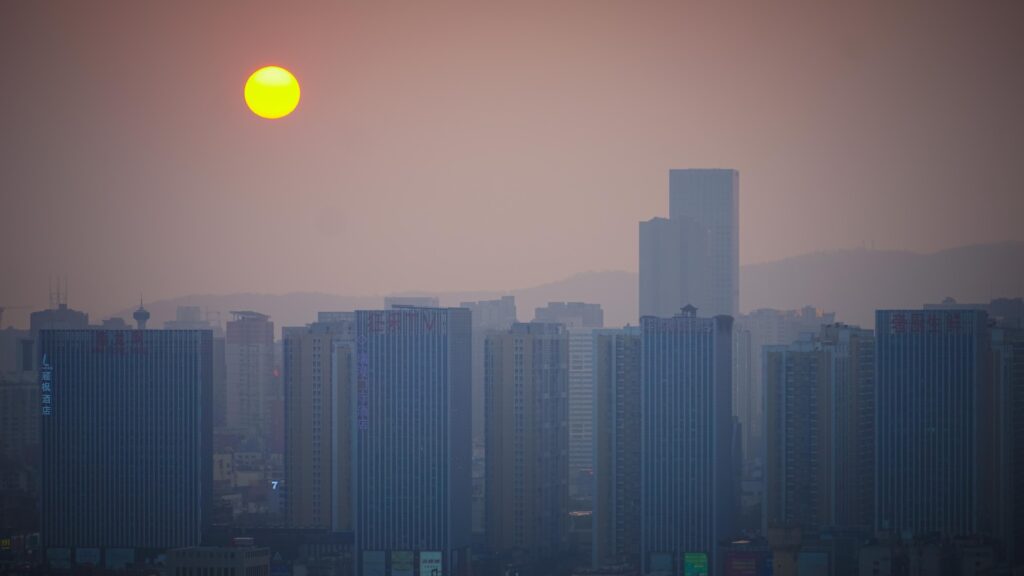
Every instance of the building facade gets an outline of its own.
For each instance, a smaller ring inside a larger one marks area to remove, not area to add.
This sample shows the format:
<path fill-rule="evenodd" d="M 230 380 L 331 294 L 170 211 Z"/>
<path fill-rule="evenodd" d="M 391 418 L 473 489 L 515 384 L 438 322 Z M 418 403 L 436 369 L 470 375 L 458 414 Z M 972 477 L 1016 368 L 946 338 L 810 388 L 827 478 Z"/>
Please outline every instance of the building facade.
<path fill-rule="evenodd" d="M 534 322 L 560 323 L 567 328 L 569 336 L 568 403 L 569 451 L 569 494 L 580 506 L 587 507 L 591 505 L 593 486 L 594 450 L 594 431 L 593 330 L 603 327 L 603 311 L 600 304 L 577 302 L 551 302 L 545 307 L 536 309 Z"/>
<path fill-rule="evenodd" d="M 731 169 L 672 169 L 669 174 L 669 219 L 657 218 L 640 224 L 640 315 L 670 316 L 686 305 L 694 305 L 707 316 L 724 315 L 737 316 L 739 309 L 739 243 L 738 233 L 739 197 L 739 173 Z"/>
<path fill-rule="evenodd" d="M 458 575 L 467 571 L 471 513 L 471 413 L 470 394 L 471 362 L 471 312 L 460 308 L 405 308 L 357 311 L 353 403 L 354 528 L 357 574 L 372 573 L 379 559 L 411 551 L 421 560 L 440 561 L 440 573 Z"/>
<path fill-rule="evenodd" d="M 484 416 L 484 357 L 485 339 L 488 334 L 507 331 L 517 320 L 517 314 L 514 296 L 504 296 L 498 299 L 469 302 L 462 302 L 459 306 L 470 310 L 472 318 L 472 410 L 473 458 L 472 474 L 473 492 L 472 515 L 472 529 L 474 533 L 483 533 L 485 529 L 486 504 L 485 500 L 486 484 L 486 450 Z"/>
<path fill-rule="evenodd" d="M 486 445 L 486 528 L 488 544 L 491 550 L 500 554 L 522 551 L 534 558 L 542 558 L 558 553 L 565 545 L 568 517 L 568 375 L 569 339 L 564 325 L 543 323 L 517 323 L 506 333 L 489 335 L 486 340 L 485 379 L 487 436 Z"/>
<path fill-rule="evenodd" d="M 329 322 L 317 322 L 307 327 L 283 328 L 283 376 L 285 400 L 285 510 L 289 526 L 297 528 L 323 528 L 338 531 L 351 531 L 351 507 L 351 376 L 353 351 L 355 340 L 355 314 L 348 318 Z"/>
<path fill-rule="evenodd" d="M 988 515 L 982 493 L 982 480 L 991 474 L 989 447 L 981 428 L 991 415 L 984 410 L 990 396 L 987 371 L 989 348 L 986 313 L 978 310 L 880 310 L 876 312 L 876 363 L 877 369 L 876 406 L 876 529 L 879 533 L 896 536 L 935 534 L 947 537 L 984 533 Z"/>
<path fill-rule="evenodd" d="M 739 308 L 739 172 L 732 169 L 670 169 L 670 219 L 676 221 L 691 220 L 707 230 L 710 283 L 710 306 L 701 311 L 708 316 L 724 315 L 737 316 Z"/>
<path fill-rule="evenodd" d="M 232 311 L 233 320 L 227 322 L 225 345 L 226 369 L 226 425 L 231 428 L 243 430 L 250 435 L 266 439 L 269 435 L 271 416 L 270 411 L 271 401 L 275 393 L 272 388 L 274 361 L 274 326 L 267 315 L 251 311 Z"/>
<path fill-rule="evenodd" d="M 733 467 L 731 376 L 732 317 L 698 318 L 694 308 L 688 307 L 672 318 L 645 317 L 641 319 L 642 342 L 641 369 L 641 559 L 644 573 L 681 573 L 685 564 L 702 564 L 713 574 L 716 565 L 717 543 L 732 534 L 735 499 Z"/>
<path fill-rule="evenodd" d="M 804 535 L 814 535 L 827 528 L 855 529 L 869 532 L 873 528 L 874 432 L 874 339 L 871 331 L 841 324 L 824 326 L 818 334 L 809 335 L 787 346 L 768 346 L 764 348 L 764 380 L 766 393 L 766 445 L 764 534 L 774 529 L 799 528 Z"/>
<path fill-rule="evenodd" d="M 641 423 L 641 337 L 639 328 L 626 328 L 619 330 L 597 330 L 594 335 L 595 408 L 594 412 L 595 448 L 593 527 L 593 566 L 627 565 L 640 567 Z"/>
<path fill-rule="evenodd" d="M 758 309 L 737 317 L 734 334 L 739 355 L 734 357 L 734 388 L 738 396 L 735 414 L 739 420 L 743 435 L 741 439 L 745 472 L 748 476 L 760 473 L 764 458 L 764 412 L 765 394 L 762 380 L 764 351 L 765 346 L 787 345 L 809 335 L 817 334 L 822 326 L 834 323 L 835 314 L 807 306 L 797 310 Z"/>
<path fill-rule="evenodd" d="M 669 317 L 679 311 L 683 306 L 692 305 L 700 309 L 708 309 L 711 303 L 709 233 L 707 228 L 689 218 L 679 219 L 654 218 L 639 224 L 639 316 Z"/>
<path fill-rule="evenodd" d="M 204 526 L 209 522 L 212 473 L 211 379 L 212 334 L 208 331 L 122 330 L 41 330 L 39 374 L 42 454 L 42 539 L 45 548 L 130 548 L 161 549 L 199 545 Z"/>

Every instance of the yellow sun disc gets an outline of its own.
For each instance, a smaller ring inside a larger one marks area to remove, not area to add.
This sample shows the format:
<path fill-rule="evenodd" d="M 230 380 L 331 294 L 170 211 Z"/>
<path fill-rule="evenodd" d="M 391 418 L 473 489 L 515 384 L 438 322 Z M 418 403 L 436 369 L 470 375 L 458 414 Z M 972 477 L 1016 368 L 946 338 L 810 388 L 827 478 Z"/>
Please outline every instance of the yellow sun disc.
<path fill-rule="evenodd" d="M 244 93 L 245 101 L 252 112 L 258 116 L 269 119 L 275 119 L 287 116 L 297 107 L 300 99 L 300 89 L 297 79 L 287 70 L 277 66 L 267 66 L 258 70 L 251 75 L 245 84 Z"/>

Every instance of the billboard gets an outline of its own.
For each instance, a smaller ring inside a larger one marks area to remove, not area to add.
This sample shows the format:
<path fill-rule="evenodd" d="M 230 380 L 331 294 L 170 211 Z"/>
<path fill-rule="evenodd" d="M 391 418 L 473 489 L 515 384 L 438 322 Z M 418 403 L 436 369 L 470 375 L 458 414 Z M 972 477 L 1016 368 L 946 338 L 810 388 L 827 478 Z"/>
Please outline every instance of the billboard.
<path fill-rule="evenodd" d="M 683 560 L 684 576 L 707 576 L 708 572 L 708 561 L 706 553 L 685 553 Z"/>
<path fill-rule="evenodd" d="M 420 576 L 443 576 L 442 565 L 442 552 L 438 551 L 420 551 Z"/>

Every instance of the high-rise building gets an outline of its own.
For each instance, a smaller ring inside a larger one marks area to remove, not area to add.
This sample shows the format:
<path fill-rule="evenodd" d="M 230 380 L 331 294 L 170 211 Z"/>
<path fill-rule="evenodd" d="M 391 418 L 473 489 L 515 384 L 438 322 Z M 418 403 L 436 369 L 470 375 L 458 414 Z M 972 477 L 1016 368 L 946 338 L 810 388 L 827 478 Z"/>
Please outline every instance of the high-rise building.
<path fill-rule="evenodd" d="M 712 574 L 717 568 L 718 543 L 732 534 L 735 502 L 731 408 L 732 318 L 728 316 L 697 317 L 694 307 L 685 307 L 679 314 L 670 318 L 645 317 L 641 319 L 642 341 L 641 370 L 641 559 L 644 574 L 679 574 L 685 566 L 703 566 Z"/>
<path fill-rule="evenodd" d="M 12 377 L 21 374 L 27 376 L 34 380 L 33 372 L 35 368 L 35 345 L 32 332 L 27 330 L 20 330 L 9 327 L 0 331 L 0 374 L 7 374 Z"/>
<path fill-rule="evenodd" d="M 690 220 L 705 228 L 707 232 L 710 290 L 710 306 L 702 311 L 708 316 L 723 315 L 737 316 L 739 309 L 739 173 L 732 169 L 672 169 L 670 173 L 670 219 L 674 221 Z"/>
<path fill-rule="evenodd" d="M 836 315 L 808 306 L 798 310 L 759 309 L 736 318 L 734 330 L 738 355 L 734 357 L 734 388 L 737 393 L 735 414 L 739 420 L 743 437 L 741 441 L 745 471 L 748 475 L 758 470 L 763 459 L 764 435 L 764 389 L 762 385 L 764 346 L 787 345 L 806 335 L 817 334 L 822 326 L 834 323 Z"/>
<path fill-rule="evenodd" d="M 233 320 L 227 322 L 225 346 L 226 368 L 226 426 L 243 430 L 248 434 L 266 440 L 269 430 L 271 417 L 270 410 L 271 399 L 276 395 L 273 389 L 274 345 L 274 326 L 267 315 L 251 311 L 232 311 Z"/>
<path fill-rule="evenodd" d="M 732 371 L 733 389 L 733 413 L 738 425 L 738 437 L 734 439 L 740 450 L 739 461 L 741 468 L 737 472 L 742 474 L 743 478 L 749 478 L 753 471 L 748 469 L 749 454 L 761 452 L 758 450 L 751 450 L 750 444 L 752 440 L 750 433 L 750 426 L 754 418 L 762 409 L 761 400 L 752 390 L 752 384 L 755 380 L 753 373 L 755 351 L 753 347 L 751 332 L 737 319 L 733 327 L 733 367 Z"/>
<path fill-rule="evenodd" d="M 23 377 L 18 373 L 0 373 L 0 457 L 12 462 L 28 464 L 36 460 L 33 456 L 39 449 L 40 400 L 39 383 L 35 380 Z"/>
<path fill-rule="evenodd" d="M 484 355 L 485 339 L 488 334 L 507 331 L 517 320 L 517 314 L 514 296 L 504 296 L 499 299 L 470 302 L 461 302 L 460 307 L 469 309 L 472 317 L 472 407 L 473 450 L 472 483 L 473 494 L 472 511 L 472 528 L 474 533 L 484 533 L 485 527 L 486 457 L 484 415 Z"/>
<path fill-rule="evenodd" d="M 42 457 L 42 539 L 46 548 L 112 548 L 161 549 L 199 545 L 204 525 L 209 522 L 212 473 L 211 378 L 212 334 L 208 331 L 115 330 L 41 330 L 39 371 Z"/>
<path fill-rule="evenodd" d="M 738 172 L 731 169 L 673 169 L 669 175 L 669 219 L 657 218 L 640 224 L 640 315 L 668 317 L 687 305 L 693 305 L 708 315 L 735 315 L 739 312 Z"/>
<path fill-rule="evenodd" d="M 472 316 L 473 338 L 473 363 L 472 367 L 473 381 L 473 434 L 475 441 L 482 442 L 485 433 L 483 420 L 484 404 L 484 339 L 488 333 L 506 331 L 516 322 L 516 308 L 514 296 L 505 296 L 498 299 L 473 302 L 461 302 L 460 307 L 469 309 Z"/>
<path fill-rule="evenodd" d="M 421 566 L 436 566 L 440 573 L 457 576 L 467 572 L 471 514 L 471 426 L 470 379 L 471 317 L 467 309 L 406 307 L 387 310 L 365 310 L 356 312 L 356 330 L 353 465 L 355 555 L 358 574 L 375 573 L 386 554 L 406 560 L 410 553 L 418 555 Z"/>
<path fill-rule="evenodd" d="M 593 566 L 627 565 L 639 568 L 640 552 L 641 436 L 641 337 L 639 328 L 626 328 L 617 330 L 597 330 L 594 334 L 595 419 L 594 426 L 595 461 L 594 474 L 595 485 L 592 518 Z"/>
<path fill-rule="evenodd" d="M 501 555 L 522 549 L 535 559 L 548 557 L 562 550 L 566 542 L 568 515 L 568 335 L 563 325 L 543 323 L 516 323 L 507 333 L 489 335 L 486 340 L 485 372 L 486 416 L 486 532 L 490 548 Z"/>
<path fill-rule="evenodd" d="M 1024 331 L 1018 318 L 1003 318 L 990 330 L 992 356 L 991 367 L 993 412 L 988 429 L 992 439 L 994 471 L 989 485 L 982 488 L 991 495 L 998 505 L 993 506 L 993 534 L 1002 545 L 1011 566 L 1024 565 Z"/>
<path fill-rule="evenodd" d="M 832 449 L 833 485 L 831 503 L 834 526 L 846 529 L 871 530 L 874 524 L 875 432 L 874 422 L 876 377 L 875 372 L 875 340 L 873 331 L 843 324 L 833 324 L 821 327 L 820 344 L 829 352 L 828 367 L 832 401 L 830 412 L 833 422 Z"/>
<path fill-rule="evenodd" d="M 654 218 L 639 224 L 639 306 L 640 316 L 669 317 L 687 304 L 702 309 L 710 308 L 710 270 L 709 233 L 707 228 L 688 218 L 677 220 L 662 218 Z"/>
<path fill-rule="evenodd" d="M 3 464 L 0 468 L 0 515 L 0 533 L 23 533 L 38 531 L 37 522 L 36 496 L 38 492 L 38 462 L 40 430 L 40 399 L 39 384 L 35 370 L 35 344 L 29 331 L 9 328 L 0 331 L 0 460 Z"/>
<path fill-rule="evenodd" d="M 89 327 L 89 318 L 87 313 L 69 308 L 65 302 L 60 302 L 50 309 L 34 312 L 30 316 L 30 330 L 34 339 L 38 339 L 39 331 L 43 329 L 83 329 Z"/>
<path fill-rule="evenodd" d="M 551 302 L 545 307 L 536 309 L 534 322 L 559 323 L 567 328 L 569 336 L 568 362 L 569 366 L 568 383 L 569 469 L 569 486 L 570 496 L 588 505 L 592 499 L 593 486 L 594 448 L 593 438 L 594 434 L 593 330 L 603 328 L 603 311 L 600 304 L 577 302 Z"/>
<path fill-rule="evenodd" d="M 884 534 L 899 536 L 933 533 L 948 537 L 987 533 L 990 513 L 983 490 L 991 472 L 991 442 L 982 427 L 993 418 L 988 408 L 991 395 L 987 371 L 990 349 L 986 313 L 980 310 L 880 310 L 876 312 L 876 530 Z"/>
<path fill-rule="evenodd" d="M 289 525 L 298 528 L 329 528 L 335 531 L 351 531 L 351 361 L 355 338 L 355 320 L 353 312 L 349 319 L 315 323 L 305 327 L 286 328 L 282 329 L 285 406 L 285 508 Z"/>
<path fill-rule="evenodd" d="M 809 335 L 787 346 L 767 346 L 764 350 L 764 377 L 766 400 L 765 533 L 776 528 L 798 528 L 805 534 L 814 534 L 827 527 L 869 531 L 873 528 L 874 432 L 874 338 L 870 331 L 844 325 L 827 325 L 817 334 Z"/>

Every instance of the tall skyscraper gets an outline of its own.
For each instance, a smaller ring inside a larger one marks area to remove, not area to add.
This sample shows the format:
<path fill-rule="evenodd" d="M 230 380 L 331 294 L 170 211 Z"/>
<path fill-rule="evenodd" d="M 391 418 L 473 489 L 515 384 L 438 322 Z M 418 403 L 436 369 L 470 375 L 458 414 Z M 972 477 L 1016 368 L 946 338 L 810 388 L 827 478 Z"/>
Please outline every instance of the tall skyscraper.
<path fill-rule="evenodd" d="M 212 481 L 211 370 L 212 336 L 208 331 L 119 330 L 44 330 L 40 332 L 40 409 L 42 424 L 42 544 L 48 548 L 114 548 L 159 549 L 199 545 L 204 525 L 209 521 Z"/>
<path fill-rule="evenodd" d="M 987 372 L 990 351 L 986 314 L 978 310 L 880 310 L 876 312 L 876 361 L 877 365 L 876 420 L 876 531 L 895 536 L 935 533 L 948 537 L 984 533 L 990 528 L 983 483 L 991 475 L 990 441 L 982 426 L 993 418 L 987 407 L 991 395 Z"/>
<path fill-rule="evenodd" d="M 597 566 L 624 564 L 640 567 L 641 424 L 641 337 L 639 328 L 626 328 L 619 330 L 596 330 L 594 336 L 594 370 L 595 386 L 594 439 L 595 449 L 592 563 Z"/>
<path fill-rule="evenodd" d="M 767 346 L 764 350 L 764 379 L 766 394 L 766 475 L 765 529 L 798 528 L 805 534 L 813 534 L 828 526 L 869 531 L 873 528 L 874 432 L 874 338 L 870 331 L 844 325 L 830 325 L 787 346 Z"/>
<path fill-rule="evenodd" d="M 283 328 L 283 373 L 285 400 L 285 509 L 289 525 L 298 528 L 327 528 L 337 531 L 351 531 L 351 441 L 352 437 L 351 398 L 352 353 L 355 341 L 355 313 L 345 319 L 337 319 L 331 322 L 318 322 L 308 326 Z"/>
<path fill-rule="evenodd" d="M 462 302 L 459 306 L 470 310 L 472 317 L 472 410 L 473 445 L 472 486 L 473 495 L 472 510 L 472 529 L 474 533 L 483 533 L 485 529 L 486 457 L 484 415 L 484 373 L 485 339 L 488 334 L 507 331 L 517 320 L 517 314 L 514 296 L 504 296 L 499 299 L 470 302 Z"/>
<path fill-rule="evenodd" d="M 567 532 L 568 512 L 568 335 L 563 325 L 544 323 L 517 323 L 506 333 L 489 335 L 486 340 L 485 380 L 487 441 L 486 476 L 486 529 L 489 547 L 500 554 L 524 549 L 533 559 L 548 557 L 563 549 Z"/>
<path fill-rule="evenodd" d="M 467 573 L 470 538 L 471 474 L 470 354 L 471 342 L 471 312 L 460 308 L 408 308 L 356 311 L 356 332 L 353 465 L 355 514 L 354 523 L 357 575 L 381 571 L 387 555 L 405 565 L 410 553 L 418 554 L 420 565 L 440 564 L 438 573 L 457 576 Z"/>
<path fill-rule="evenodd" d="M 687 307 L 671 318 L 642 317 L 641 440 L 641 557 L 644 573 L 681 573 L 685 564 L 706 566 L 714 574 L 718 543 L 732 534 L 735 499 L 733 471 L 731 397 L 731 332 L 733 320 L 730 316 L 697 317 L 694 307 Z"/>
<path fill-rule="evenodd" d="M 270 401 L 276 393 L 272 388 L 274 359 L 274 326 L 267 315 L 251 311 L 231 311 L 233 319 L 227 323 L 225 348 L 226 362 L 226 423 L 228 427 L 240 429 L 251 435 L 266 440 L 270 425 Z"/>
<path fill-rule="evenodd" d="M 739 308 L 739 173 L 732 169 L 675 169 L 670 171 L 670 219 L 674 221 L 690 220 L 705 228 L 707 232 L 710 288 L 710 306 L 702 311 L 708 316 L 723 315 L 737 316 Z"/>
<path fill-rule="evenodd" d="M 534 322 L 560 323 L 567 328 L 569 336 L 568 371 L 569 481 L 570 496 L 588 505 L 592 498 L 594 458 L 594 433 L 593 330 L 603 328 L 603 311 L 600 304 L 577 302 L 550 302 L 546 307 L 536 308 Z"/>
<path fill-rule="evenodd" d="M 739 310 L 738 192 L 739 176 L 737 171 L 729 169 L 673 169 L 669 175 L 669 219 L 657 218 L 640 224 L 640 315 L 670 316 L 686 305 L 693 305 L 709 316 L 720 315 L 736 315 Z"/>

